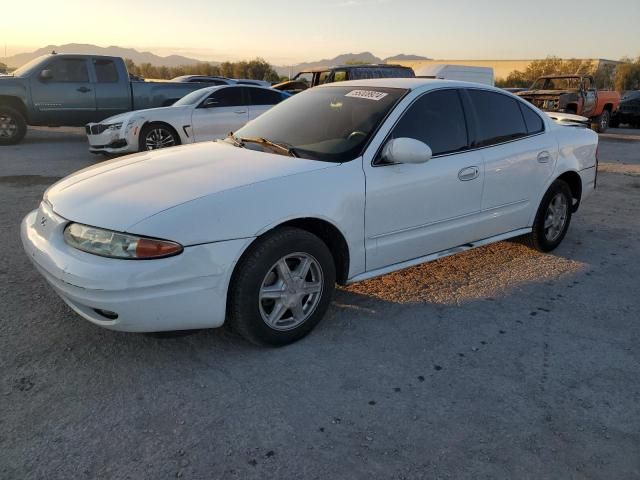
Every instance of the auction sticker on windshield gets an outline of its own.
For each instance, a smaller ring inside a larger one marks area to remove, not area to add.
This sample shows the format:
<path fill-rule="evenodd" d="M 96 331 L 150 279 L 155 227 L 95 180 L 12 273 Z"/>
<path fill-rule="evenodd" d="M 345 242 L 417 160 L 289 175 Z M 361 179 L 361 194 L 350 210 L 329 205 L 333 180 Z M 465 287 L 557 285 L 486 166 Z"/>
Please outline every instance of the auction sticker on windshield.
<path fill-rule="evenodd" d="M 347 97 L 351 97 L 362 98 L 371 100 L 378 101 L 387 96 L 389 94 L 382 92 L 366 90 L 354 90 L 344 95 Z"/>

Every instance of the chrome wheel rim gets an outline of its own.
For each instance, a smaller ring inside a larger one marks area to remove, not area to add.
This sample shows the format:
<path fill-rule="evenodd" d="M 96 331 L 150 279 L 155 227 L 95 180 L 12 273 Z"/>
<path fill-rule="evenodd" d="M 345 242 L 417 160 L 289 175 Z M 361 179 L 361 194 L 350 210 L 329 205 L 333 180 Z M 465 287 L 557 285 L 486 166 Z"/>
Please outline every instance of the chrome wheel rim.
<path fill-rule="evenodd" d="M 146 150 L 152 150 L 174 146 L 176 142 L 171 132 L 165 129 L 161 128 L 155 128 L 148 133 L 145 139 L 145 146 Z"/>
<path fill-rule="evenodd" d="M 544 230 L 545 238 L 550 242 L 554 242 L 559 238 L 563 231 L 567 220 L 568 212 L 568 202 L 566 196 L 561 193 L 557 193 L 552 199 L 547 209 L 545 217 Z"/>
<path fill-rule="evenodd" d="M 608 113 L 604 112 L 606 113 L 603 113 L 601 118 L 600 125 L 601 130 L 604 130 L 608 127 L 609 121 L 608 117 Z"/>
<path fill-rule="evenodd" d="M 259 309 L 263 320 L 270 328 L 280 331 L 286 331 L 291 330 L 301 325 L 312 315 L 320 301 L 323 289 L 323 271 L 318 261 L 308 253 L 299 252 L 284 256 L 273 265 L 265 276 L 260 288 L 259 299 Z"/>
<path fill-rule="evenodd" d="M 0 114 L 0 137 L 5 138 L 11 138 L 15 136 L 17 131 L 18 127 L 16 120 L 10 115 L 4 114 Z"/>

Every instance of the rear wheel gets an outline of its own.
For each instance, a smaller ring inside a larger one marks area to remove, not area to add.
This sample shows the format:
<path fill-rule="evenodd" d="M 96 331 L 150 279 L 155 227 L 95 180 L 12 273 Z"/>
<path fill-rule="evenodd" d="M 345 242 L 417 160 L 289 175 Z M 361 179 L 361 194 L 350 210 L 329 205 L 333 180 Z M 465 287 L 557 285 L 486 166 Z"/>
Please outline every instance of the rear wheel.
<path fill-rule="evenodd" d="M 294 228 L 281 228 L 258 240 L 241 259 L 232 278 L 228 299 L 229 322 L 232 329 L 248 340 L 256 344 L 280 346 L 294 342 L 309 333 L 322 318 L 328 309 L 335 286 L 335 266 L 331 253 L 323 241 L 309 232 Z"/>
<path fill-rule="evenodd" d="M 532 228 L 532 232 L 524 237 L 525 243 L 539 251 L 544 252 L 549 252 L 556 248 L 562 241 L 565 236 L 570 224 L 573 207 L 573 198 L 569 187 L 566 182 L 559 180 L 555 180 L 544 195 L 536 215 Z"/>
<path fill-rule="evenodd" d="M 150 123 L 143 128 L 140 134 L 139 145 L 139 151 L 154 150 L 179 145 L 180 141 L 178 136 L 172 127 L 162 123 Z"/>
<path fill-rule="evenodd" d="M 19 143 L 23 139 L 26 134 L 27 127 L 25 119 L 22 114 L 13 108 L 4 106 L 0 106 L 0 145 L 11 145 Z"/>

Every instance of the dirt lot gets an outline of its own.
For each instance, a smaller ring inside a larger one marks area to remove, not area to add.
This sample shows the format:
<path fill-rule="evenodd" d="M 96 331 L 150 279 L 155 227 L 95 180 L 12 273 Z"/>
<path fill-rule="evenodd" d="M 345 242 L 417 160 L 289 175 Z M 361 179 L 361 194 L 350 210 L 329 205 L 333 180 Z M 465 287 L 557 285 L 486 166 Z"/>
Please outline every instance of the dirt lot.
<path fill-rule="evenodd" d="M 562 246 L 551 255 L 538 254 L 516 243 L 500 243 L 340 290 L 328 317 L 305 340 L 283 349 L 258 349 L 219 329 L 171 339 L 105 331 L 76 316 L 46 285 L 21 250 L 18 227 L 22 217 L 37 205 L 44 189 L 59 177 L 102 159 L 88 154 L 81 130 L 40 130 L 30 133 L 25 144 L 0 149 L 0 303 L 0 479 L 165 478 L 206 479 L 256 478 L 355 479 L 515 478 L 520 479 L 640 479 L 640 142 L 603 137 L 600 148 L 601 168 L 598 191 L 580 209 Z"/>

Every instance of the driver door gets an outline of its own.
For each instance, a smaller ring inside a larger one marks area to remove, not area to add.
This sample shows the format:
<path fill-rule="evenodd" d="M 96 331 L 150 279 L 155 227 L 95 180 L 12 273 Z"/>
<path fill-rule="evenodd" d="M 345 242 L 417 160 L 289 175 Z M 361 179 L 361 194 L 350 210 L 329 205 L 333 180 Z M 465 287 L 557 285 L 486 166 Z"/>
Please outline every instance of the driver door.
<path fill-rule="evenodd" d="M 480 216 L 484 175 L 483 157 L 480 151 L 467 151 L 469 140 L 461 98 L 456 88 L 425 93 L 411 105 L 393 128 L 383 144 L 393 138 L 407 137 L 422 141 L 432 148 L 433 159 L 421 164 L 386 164 L 377 156 L 372 163 L 364 165 L 366 180 L 365 236 L 366 268 L 370 271 L 454 247 L 478 239 L 475 227 Z"/>
<path fill-rule="evenodd" d="M 245 100 L 245 87 L 227 86 L 216 90 L 203 101 L 192 113 L 192 126 L 195 142 L 205 141 L 225 138 L 230 132 L 234 132 L 246 124 L 249 118 L 249 110 Z"/>
<path fill-rule="evenodd" d="M 38 122 L 56 125 L 81 126 L 94 119 L 96 108 L 96 101 L 94 85 L 90 80 L 88 59 L 79 57 L 54 58 L 36 75 L 32 77 L 32 96 Z M 50 75 L 45 79 L 41 72 L 46 72 Z"/>
<path fill-rule="evenodd" d="M 596 107 L 597 101 L 597 92 L 594 85 L 591 83 L 591 79 L 585 78 L 583 82 L 584 101 L 583 106 L 583 110 L 582 115 L 586 116 L 590 116 L 590 113 L 594 111 Z"/>

